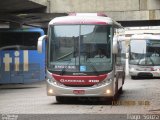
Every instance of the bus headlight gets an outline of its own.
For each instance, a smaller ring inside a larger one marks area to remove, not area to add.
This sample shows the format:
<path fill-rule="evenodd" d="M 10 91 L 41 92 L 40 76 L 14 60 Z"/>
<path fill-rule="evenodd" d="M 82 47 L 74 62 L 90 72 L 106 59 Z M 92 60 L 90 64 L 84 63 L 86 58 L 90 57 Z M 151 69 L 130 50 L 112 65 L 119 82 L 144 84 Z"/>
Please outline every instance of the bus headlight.
<path fill-rule="evenodd" d="M 112 82 L 112 79 L 110 77 L 109 79 L 108 78 L 104 79 L 104 80 L 100 82 L 93 86 L 100 86 L 105 84 L 108 83 L 108 84 Z"/>
<path fill-rule="evenodd" d="M 135 68 L 130 68 L 130 71 L 135 71 Z"/>
<path fill-rule="evenodd" d="M 48 92 L 49 94 L 53 94 L 53 89 L 49 89 Z"/>
<path fill-rule="evenodd" d="M 50 78 L 48 79 L 49 83 L 60 86 L 65 86 L 63 84 L 53 79 Z"/>
<path fill-rule="evenodd" d="M 110 88 L 109 90 L 108 88 L 106 91 L 106 94 L 110 94 L 111 92 Z"/>

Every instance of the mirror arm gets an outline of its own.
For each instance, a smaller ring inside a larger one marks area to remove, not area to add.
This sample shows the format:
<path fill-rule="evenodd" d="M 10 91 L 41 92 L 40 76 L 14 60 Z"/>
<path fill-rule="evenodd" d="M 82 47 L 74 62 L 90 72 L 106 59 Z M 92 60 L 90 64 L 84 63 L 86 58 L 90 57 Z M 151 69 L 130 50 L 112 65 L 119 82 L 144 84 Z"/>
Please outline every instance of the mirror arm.
<path fill-rule="evenodd" d="M 43 40 L 47 39 L 47 35 L 44 35 L 38 38 L 38 42 L 37 49 L 39 53 L 42 53 L 43 45 Z"/>

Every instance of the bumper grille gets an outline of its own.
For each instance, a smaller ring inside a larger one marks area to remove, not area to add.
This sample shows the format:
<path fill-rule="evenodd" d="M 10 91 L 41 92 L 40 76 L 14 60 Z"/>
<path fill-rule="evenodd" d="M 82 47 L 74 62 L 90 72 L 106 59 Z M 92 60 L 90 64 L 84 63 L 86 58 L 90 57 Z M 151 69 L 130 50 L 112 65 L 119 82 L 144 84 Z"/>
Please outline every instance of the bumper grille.
<path fill-rule="evenodd" d="M 142 72 L 144 73 L 139 73 L 138 76 L 141 77 L 153 77 L 152 73 Z"/>
<path fill-rule="evenodd" d="M 63 84 L 66 86 L 71 87 L 92 87 L 94 85 L 67 85 Z"/>

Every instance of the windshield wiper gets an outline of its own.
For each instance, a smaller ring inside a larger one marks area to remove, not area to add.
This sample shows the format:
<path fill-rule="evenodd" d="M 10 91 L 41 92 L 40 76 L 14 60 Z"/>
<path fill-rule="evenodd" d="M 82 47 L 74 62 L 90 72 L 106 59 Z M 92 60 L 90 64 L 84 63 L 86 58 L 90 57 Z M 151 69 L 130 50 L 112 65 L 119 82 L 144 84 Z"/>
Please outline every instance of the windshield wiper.
<path fill-rule="evenodd" d="M 89 64 L 92 68 L 96 75 L 99 76 L 99 73 L 96 68 L 90 61 L 88 58 L 89 63 L 88 61 Z"/>
<path fill-rule="evenodd" d="M 60 75 L 63 75 L 65 72 L 66 68 L 64 67 L 60 73 Z"/>
<path fill-rule="evenodd" d="M 90 64 L 96 75 L 99 76 L 99 72 L 97 70 L 94 65 Z"/>
<path fill-rule="evenodd" d="M 60 75 L 64 75 L 65 72 L 67 67 L 68 67 L 71 62 L 71 59 L 66 66 L 61 70 Z"/>
<path fill-rule="evenodd" d="M 141 54 L 137 63 L 138 64 L 140 65 L 140 60 L 142 60 L 143 56 L 144 55 L 144 60 L 146 57 L 145 58 L 144 52 L 145 54 L 144 49 L 142 55 Z"/>
<path fill-rule="evenodd" d="M 150 56 L 147 57 L 145 54 L 144 59 L 145 64 L 144 62 L 145 66 L 148 62 L 147 62 L 149 59 L 154 67 L 154 63 Z M 140 59 L 138 61 L 137 65 L 138 63 L 140 66 L 140 60 L 142 60 L 143 56 L 143 53 L 140 57 Z"/>
<path fill-rule="evenodd" d="M 149 58 L 153 66 L 154 66 L 154 63 L 150 56 L 147 58 Z"/>

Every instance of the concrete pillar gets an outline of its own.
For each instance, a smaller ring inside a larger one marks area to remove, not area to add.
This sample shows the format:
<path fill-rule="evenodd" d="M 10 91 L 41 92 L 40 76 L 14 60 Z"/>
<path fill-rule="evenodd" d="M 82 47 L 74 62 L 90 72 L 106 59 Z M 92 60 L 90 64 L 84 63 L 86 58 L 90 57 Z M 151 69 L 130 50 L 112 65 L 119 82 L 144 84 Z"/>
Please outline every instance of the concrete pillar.
<path fill-rule="evenodd" d="M 47 6 L 47 1 L 49 0 L 28 0 L 31 1 L 44 6 Z"/>
<path fill-rule="evenodd" d="M 160 0 L 140 0 L 140 10 L 156 10 L 160 9 Z"/>

